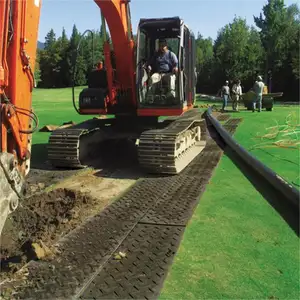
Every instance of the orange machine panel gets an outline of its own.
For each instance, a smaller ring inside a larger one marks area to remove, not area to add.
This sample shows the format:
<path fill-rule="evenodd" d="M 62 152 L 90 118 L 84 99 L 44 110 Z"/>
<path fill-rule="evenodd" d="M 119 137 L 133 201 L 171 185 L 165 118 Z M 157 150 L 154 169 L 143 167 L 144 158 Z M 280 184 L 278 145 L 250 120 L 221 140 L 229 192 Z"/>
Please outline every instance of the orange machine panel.
<path fill-rule="evenodd" d="M 100 7 L 102 13 L 108 25 L 111 36 L 112 39 L 116 62 L 117 76 L 116 81 L 118 89 L 130 91 L 133 106 L 136 106 L 135 85 L 135 71 L 134 48 L 134 43 L 132 35 L 132 30 L 130 21 L 129 4 L 130 0 L 94 0 L 96 4 Z"/>
<path fill-rule="evenodd" d="M 8 140 L 8 151 L 12 152 L 17 148 L 19 151 L 18 155 L 20 159 L 25 159 L 24 155 L 24 149 L 28 149 L 29 137 L 27 133 L 23 133 L 30 129 L 31 123 L 28 113 L 32 107 L 32 90 L 34 86 L 34 72 L 36 56 L 41 0 L 14 0 L 10 8 L 12 24 L 11 33 L 7 41 L 7 51 L 8 77 L 8 85 L 5 89 L 5 93 L 7 97 L 12 105 L 8 109 L 6 106 L 6 112 L 10 111 L 9 116 L 14 116 L 8 120 L 13 130 L 14 139 Z"/>

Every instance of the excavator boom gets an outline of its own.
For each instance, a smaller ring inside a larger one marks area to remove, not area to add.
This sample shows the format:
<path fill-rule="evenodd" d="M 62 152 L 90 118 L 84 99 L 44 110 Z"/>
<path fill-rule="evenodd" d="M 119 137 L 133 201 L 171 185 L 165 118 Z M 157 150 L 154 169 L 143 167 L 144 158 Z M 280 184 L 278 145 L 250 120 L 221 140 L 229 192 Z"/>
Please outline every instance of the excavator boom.
<path fill-rule="evenodd" d="M 31 104 L 32 92 L 35 84 L 34 77 L 34 72 L 36 57 L 37 37 L 40 13 L 40 0 L 25 1 L 17 0 L 5 0 L 0 2 L 0 116 L 0 221 L 0 233 L 9 213 L 13 211 L 18 205 L 18 201 L 22 194 L 24 183 L 24 179 L 30 169 L 30 165 L 31 135 L 33 131 L 32 124 L 33 119 L 37 124 L 37 120 L 32 111 L 32 102 Z"/>

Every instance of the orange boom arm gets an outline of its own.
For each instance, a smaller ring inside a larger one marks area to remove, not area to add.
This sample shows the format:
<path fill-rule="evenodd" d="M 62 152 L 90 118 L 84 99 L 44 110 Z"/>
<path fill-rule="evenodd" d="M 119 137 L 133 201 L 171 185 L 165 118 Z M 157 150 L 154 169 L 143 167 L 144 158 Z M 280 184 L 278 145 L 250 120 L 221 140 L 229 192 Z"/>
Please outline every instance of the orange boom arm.
<path fill-rule="evenodd" d="M 40 0 L 23 1 L 17 0 L 11 1 L 5 0 L 0 2 L 1 25 L 0 36 L 1 47 L 0 54 L 1 61 L 0 70 L 1 121 L 1 152 L 7 152 L 12 153 L 19 162 L 20 170 L 22 174 L 27 173 L 29 168 L 30 151 L 31 129 L 31 119 L 30 117 L 32 105 L 31 101 L 34 84 L 34 72 L 36 56 L 37 40 L 40 11 Z"/>
<path fill-rule="evenodd" d="M 134 43 L 130 15 L 129 0 L 94 0 L 99 7 L 108 25 L 112 39 L 116 63 L 116 67 L 117 71 L 116 78 L 113 78 L 113 71 L 110 62 L 110 46 L 108 42 L 105 42 L 104 49 L 105 60 L 107 69 L 107 73 L 109 96 L 109 101 L 112 105 L 116 103 L 116 98 L 117 94 L 122 94 L 126 95 L 126 99 L 130 99 L 132 107 L 136 107 L 135 86 L 135 76 Z"/>
<path fill-rule="evenodd" d="M 29 171 L 30 167 L 30 158 L 32 125 L 31 121 L 34 115 L 31 111 L 32 105 L 31 98 L 34 85 L 34 73 L 36 54 L 38 29 L 40 13 L 40 0 L 2 0 L 0 3 L 0 209 L 0 233 L 7 217 L 11 212 L 17 208 L 19 199 L 23 193 L 24 183 L 24 178 Z"/>

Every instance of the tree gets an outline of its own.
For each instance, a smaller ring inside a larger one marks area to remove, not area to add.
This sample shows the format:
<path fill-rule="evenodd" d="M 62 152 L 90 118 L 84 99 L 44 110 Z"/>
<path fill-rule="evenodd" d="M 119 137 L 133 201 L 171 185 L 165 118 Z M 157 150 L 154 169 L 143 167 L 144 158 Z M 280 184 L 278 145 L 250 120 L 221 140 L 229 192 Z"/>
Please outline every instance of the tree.
<path fill-rule="evenodd" d="M 35 87 L 37 87 L 38 86 L 40 81 L 41 81 L 41 74 L 39 62 L 40 60 L 40 52 L 38 48 L 37 51 L 35 65 L 34 75 L 35 83 Z"/>
<path fill-rule="evenodd" d="M 40 59 L 39 63 L 40 69 L 40 76 L 41 80 L 39 86 L 50 88 L 51 87 L 56 87 L 57 75 L 58 71 L 57 67 L 58 63 L 61 59 L 60 54 L 57 48 L 56 38 L 53 29 L 51 29 L 48 33 L 45 38 L 45 47 L 44 49 L 40 51 Z"/>
<path fill-rule="evenodd" d="M 198 74 L 197 81 L 197 89 L 202 91 L 211 92 L 214 90 L 213 83 L 212 74 L 214 61 L 213 42 L 211 38 L 205 39 L 198 33 L 198 36 L 196 40 L 196 69 Z"/>
<path fill-rule="evenodd" d="M 299 23 L 299 9 L 296 4 L 286 7 L 283 0 L 268 0 L 268 2 L 263 8 L 263 13 L 261 13 L 259 17 L 254 17 L 255 24 L 260 30 L 260 36 L 265 52 L 265 66 L 264 70 L 265 74 L 265 80 L 267 72 L 272 70 L 273 76 L 273 85 L 276 90 L 280 90 L 287 94 L 292 94 L 299 93 L 298 84 L 299 86 L 299 32 L 300 28 Z M 281 79 L 285 77 L 285 81 Z"/>
<path fill-rule="evenodd" d="M 65 30 L 63 27 L 61 36 L 57 41 L 57 51 L 58 51 L 60 55 L 60 59 L 57 66 L 57 69 L 59 73 L 56 79 L 56 86 L 59 87 L 66 87 L 70 86 L 70 80 L 69 71 L 71 66 L 70 65 L 68 59 L 68 55 L 69 41 L 66 34 Z"/>
<path fill-rule="evenodd" d="M 77 29 L 76 25 L 75 24 L 73 25 L 72 34 L 70 39 L 70 43 L 68 51 L 67 60 L 70 67 L 68 75 L 69 75 L 71 80 L 70 83 L 72 83 L 74 67 L 75 69 L 75 80 L 74 84 L 77 85 L 82 85 L 86 84 L 86 74 L 87 68 L 83 55 L 84 48 L 80 48 L 82 50 L 77 52 L 77 48 L 81 37 L 80 34 Z"/>
<path fill-rule="evenodd" d="M 247 82 L 252 81 L 254 76 L 261 70 L 262 60 L 262 48 L 258 33 L 256 32 L 254 28 L 250 28 L 246 23 L 246 20 L 238 17 L 235 17 L 232 23 L 225 25 L 219 32 L 214 47 L 214 52 L 216 60 L 215 65 L 215 74 L 219 74 L 218 79 L 219 77 L 218 84 L 221 85 L 226 80 L 232 81 L 238 78 L 244 83 Z"/>

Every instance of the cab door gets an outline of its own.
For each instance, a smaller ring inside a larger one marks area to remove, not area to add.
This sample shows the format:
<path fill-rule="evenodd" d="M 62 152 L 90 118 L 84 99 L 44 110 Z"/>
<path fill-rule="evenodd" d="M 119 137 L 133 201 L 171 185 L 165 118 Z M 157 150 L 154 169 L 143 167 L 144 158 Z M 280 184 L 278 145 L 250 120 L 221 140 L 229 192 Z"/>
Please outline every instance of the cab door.
<path fill-rule="evenodd" d="M 192 41 L 192 37 L 188 28 L 185 25 L 184 32 L 184 53 L 185 51 L 184 60 L 184 89 L 185 99 L 187 103 L 188 107 L 193 105 L 194 93 L 194 83 L 195 71 L 193 66 L 194 64 L 193 60 Z"/>
<path fill-rule="evenodd" d="M 136 52 L 136 84 L 137 100 L 138 104 L 142 104 L 145 100 L 147 89 L 146 83 L 147 83 L 148 76 L 146 71 L 143 67 L 145 62 L 147 61 L 148 53 L 148 40 L 146 34 L 138 29 L 137 35 Z"/>

